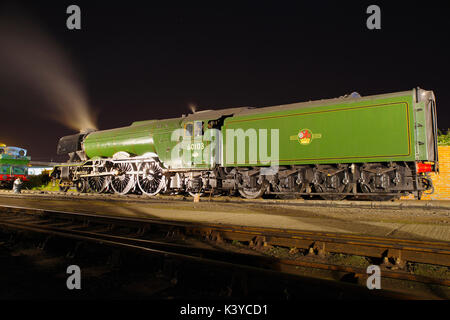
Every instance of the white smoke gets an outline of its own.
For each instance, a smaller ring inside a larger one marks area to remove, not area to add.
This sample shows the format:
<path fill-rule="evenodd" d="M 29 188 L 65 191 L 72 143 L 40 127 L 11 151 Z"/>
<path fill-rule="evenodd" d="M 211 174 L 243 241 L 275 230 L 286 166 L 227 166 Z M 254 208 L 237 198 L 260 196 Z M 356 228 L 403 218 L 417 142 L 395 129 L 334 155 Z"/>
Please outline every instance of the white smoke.
<path fill-rule="evenodd" d="M 23 90 L 23 95 L 31 90 L 33 95 L 38 97 L 41 101 L 36 101 L 29 111 L 41 115 L 47 115 L 54 120 L 70 128 L 80 131 L 85 131 L 89 129 L 97 129 L 96 120 L 96 114 L 90 110 L 86 96 L 78 76 L 61 48 L 50 37 L 45 34 L 37 24 L 30 22 L 29 18 L 25 19 L 10 13 L 0 15 L 0 77 Z"/>

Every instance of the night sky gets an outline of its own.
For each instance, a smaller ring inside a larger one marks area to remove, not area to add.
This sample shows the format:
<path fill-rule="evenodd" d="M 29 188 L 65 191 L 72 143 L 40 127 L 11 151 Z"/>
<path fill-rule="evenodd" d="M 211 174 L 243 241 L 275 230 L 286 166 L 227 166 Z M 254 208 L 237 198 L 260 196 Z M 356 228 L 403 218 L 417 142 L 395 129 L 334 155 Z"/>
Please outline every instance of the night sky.
<path fill-rule="evenodd" d="M 450 51 L 446 44 L 449 40 L 448 9 L 441 4 L 427 1 L 418 6 L 407 2 L 396 4 L 369 2 L 318 1 L 298 2 L 232 2 L 224 1 L 196 2 L 162 2 L 155 6 L 152 1 L 72 1 L 55 2 L 37 1 L 13 5 L 16 10 L 37 21 L 42 28 L 65 52 L 73 67 L 79 73 L 91 108 L 96 110 L 100 130 L 130 125 L 132 121 L 178 117 L 189 112 L 188 104 L 198 105 L 200 109 L 217 109 L 242 106 L 265 106 L 337 97 L 356 91 L 362 96 L 408 90 L 418 86 L 435 92 L 438 110 L 438 128 L 445 129 L 450 127 L 450 91 L 448 86 Z M 56 146 L 60 137 L 76 132 L 51 119 L 50 111 L 42 106 L 45 102 L 19 83 L 12 84 L 0 71 L 0 109 L 1 115 L 0 142 L 27 148 L 33 160 L 56 160 Z M 381 9 L 381 30 L 367 30 L 366 25 L 366 8 L 371 4 L 378 4 Z M 81 7 L 81 30 L 67 30 L 66 25 L 66 9 L 72 3 Z"/>

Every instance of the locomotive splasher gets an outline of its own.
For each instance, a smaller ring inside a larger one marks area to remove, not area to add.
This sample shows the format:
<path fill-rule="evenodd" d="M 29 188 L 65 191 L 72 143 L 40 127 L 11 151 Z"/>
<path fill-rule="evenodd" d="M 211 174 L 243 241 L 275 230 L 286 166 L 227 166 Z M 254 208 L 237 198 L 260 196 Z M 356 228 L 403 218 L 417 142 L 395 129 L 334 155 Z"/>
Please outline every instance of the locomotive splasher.
<path fill-rule="evenodd" d="M 61 178 L 63 190 L 73 185 L 80 191 L 127 193 L 136 192 L 151 196 L 163 192 L 172 193 L 187 192 L 191 194 L 214 193 L 238 193 L 247 198 L 256 198 L 268 193 L 286 197 L 318 195 L 325 199 L 342 199 L 348 196 L 364 196 L 379 200 L 388 200 L 413 192 L 418 199 L 424 191 L 433 189 L 428 172 L 438 172 L 436 106 L 433 92 L 417 88 L 413 90 L 365 97 L 354 95 L 339 98 L 261 108 L 237 108 L 200 111 L 185 117 L 161 120 L 138 121 L 127 127 L 79 134 L 61 138 L 57 153 L 69 155 L 69 163 L 55 169 L 55 175 Z M 266 169 L 273 164 L 261 158 L 264 150 L 277 152 L 275 171 Z M 270 136 L 263 139 L 256 133 L 266 132 Z"/>

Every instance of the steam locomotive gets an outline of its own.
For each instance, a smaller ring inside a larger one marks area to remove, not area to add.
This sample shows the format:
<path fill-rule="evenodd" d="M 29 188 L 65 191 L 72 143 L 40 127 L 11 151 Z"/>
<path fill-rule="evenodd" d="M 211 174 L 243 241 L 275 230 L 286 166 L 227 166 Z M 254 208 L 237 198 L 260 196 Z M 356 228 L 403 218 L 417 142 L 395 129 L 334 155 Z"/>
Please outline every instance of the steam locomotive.
<path fill-rule="evenodd" d="M 319 196 L 324 199 L 338 200 L 348 197 L 363 197 L 375 200 L 388 200 L 412 193 L 417 199 L 426 191 L 434 189 L 428 173 L 438 171 L 437 131 L 435 95 L 432 91 L 415 88 L 408 91 L 362 97 L 356 93 L 338 98 L 267 107 L 245 107 L 199 111 L 173 119 L 138 121 L 126 127 L 99 131 L 90 131 L 63 137 L 59 141 L 56 153 L 69 155 L 68 163 L 55 168 L 55 174 L 60 180 L 60 190 L 66 190 L 74 185 L 79 192 L 113 192 L 119 194 L 134 192 L 149 196 L 161 193 L 218 194 L 238 194 L 251 199 L 271 194 L 281 197 L 304 197 Z"/>
<path fill-rule="evenodd" d="M 21 148 L 9 146 L 3 145 L 5 144 L 0 144 L 0 188 L 11 188 L 14 181 L 19 178 L 23 181 L 28 181 L 28 165 L 30 161 L 30 157 L 26 157 L 27 150 Z"/>

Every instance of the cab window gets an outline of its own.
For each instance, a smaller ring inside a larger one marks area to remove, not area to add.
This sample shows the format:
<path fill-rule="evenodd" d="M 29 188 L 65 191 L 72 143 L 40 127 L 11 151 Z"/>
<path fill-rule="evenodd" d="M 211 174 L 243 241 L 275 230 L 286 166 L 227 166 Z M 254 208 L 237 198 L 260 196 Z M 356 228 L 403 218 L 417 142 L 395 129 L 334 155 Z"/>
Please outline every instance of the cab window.
<path fill-rule="evenodd" d="M 194 135 L 195 137 L 200 136 L 203 134 L 203 126 L 202 121 L 196 121 L 195 124 L 194 131 Z"/>
<path fill-rule="evenodd" d="M 185 129 L 184 136 L 189 137 L 191 137 L 193 133 L 193 125 L 192 123 L 188 123 L 186 124 L 185 125 Z"/>

